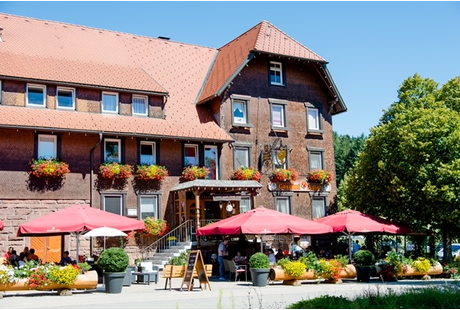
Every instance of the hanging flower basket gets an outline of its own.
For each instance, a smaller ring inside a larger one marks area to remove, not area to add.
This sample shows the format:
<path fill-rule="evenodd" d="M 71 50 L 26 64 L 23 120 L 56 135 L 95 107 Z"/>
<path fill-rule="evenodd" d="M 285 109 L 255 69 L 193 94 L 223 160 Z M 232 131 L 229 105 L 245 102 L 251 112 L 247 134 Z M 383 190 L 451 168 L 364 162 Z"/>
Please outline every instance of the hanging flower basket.
<path fill-rule="evenodd" d="M 297 171 L 293 168 L 286 169 L 280 168 L 278 168 L 273 171 L 269 178 L 273 182 L 286 182 L 295 181 L 298 179 L 299 175 Z"/>
<path fill-rule="evenodd" d="M 165 166 L 155 165 L 137 165 L 136 168 L 136 173 L 135 177 L 136 179 L 149 181 L 150 180 L 156 180 L 161 181 L 165 179 L 169 174 L 168 170 Z"/>
<path fill-rule="evenodd" d="M 189 166 L 184 168 L 183 173 L 182 171 L 181 179 L 185 181 L 192 181 L 196 179 L 206 179 L 210 173 L 210 169 L 206 167 L 194 166 Z"/>
<path fill-rule="evenodd" d="M 131 165 L 125 164 L 127 165 L 120 164 L 116 162 L 111 163 L 105 162 L 100 165 L 100 167 L 99 171 L 102 176 L 102 177 L 112 179 L 127 179 L 131 177 L 133 173 Z"/>
<path fill-rule="evenodd" d="M 31 169 L 30 174 L 36 177 L 41 178 L 60 178 L 64 177 L 68 173 L 70 173 L 69 165 L 64 162 L 54 158 L 50 158 L 46 159 L 43 158 L 30 161 Z"/>
<path fill-rule="evenodd" d="M 232 180 L 251 180 L 260 181 L 261 177 L 261 173 L 256 169 L 252 167 L 241 167 L 233 172 L 231 179 Z"/>
<path fill-rule="evenodd" d="M 325 170 L 315 170 L 308 173 L 307 178 L 308 181 L 312 183 L 323 184 L 323 185 L 328 184 L 333 180 L 332 174 L 329 172 Z"/>

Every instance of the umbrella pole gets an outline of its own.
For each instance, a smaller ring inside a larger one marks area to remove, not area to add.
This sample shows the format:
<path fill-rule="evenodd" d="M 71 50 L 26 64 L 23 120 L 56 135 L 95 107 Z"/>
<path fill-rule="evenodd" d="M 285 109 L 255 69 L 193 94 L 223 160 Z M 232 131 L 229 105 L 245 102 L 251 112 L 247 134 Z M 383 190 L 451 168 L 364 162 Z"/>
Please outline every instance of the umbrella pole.
<path fill-rule="evenodd" d="M 76 237 L 76 244 L 77 242 L 76 251 L 76 259 L 77 263 L 80 262 L 79 259 L 79 245 L 80 241 L 79 238 L 80 234 L 81 233 L 77 232 Z"/>
<path fill-rule="evenodd" d="M 352 261 L 352 251 L 351 238 L 351 234 L 349 233 L 348 235 L 349 239 L 348 237 L 349 241 L 348 239 L 349 243 L 348 241 L 349 245 L 349 254 L 350 264 Z"/>

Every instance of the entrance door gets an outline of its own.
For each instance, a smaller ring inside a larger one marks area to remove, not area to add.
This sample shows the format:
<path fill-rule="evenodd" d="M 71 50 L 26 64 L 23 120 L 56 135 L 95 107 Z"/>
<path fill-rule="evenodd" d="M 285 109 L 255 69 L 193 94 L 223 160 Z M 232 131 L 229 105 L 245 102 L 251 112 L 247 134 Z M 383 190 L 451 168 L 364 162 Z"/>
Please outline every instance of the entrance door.
<path fill-rule="evenodd" d="M 42 263 L 49 262 L 60 262 L 61 258 L 62 248 L 62 236 L 52 236 L 48 237 L 31 237 L 31 244 L 30 248 L 35 248 L 35 254 L 41 259 Z"/>

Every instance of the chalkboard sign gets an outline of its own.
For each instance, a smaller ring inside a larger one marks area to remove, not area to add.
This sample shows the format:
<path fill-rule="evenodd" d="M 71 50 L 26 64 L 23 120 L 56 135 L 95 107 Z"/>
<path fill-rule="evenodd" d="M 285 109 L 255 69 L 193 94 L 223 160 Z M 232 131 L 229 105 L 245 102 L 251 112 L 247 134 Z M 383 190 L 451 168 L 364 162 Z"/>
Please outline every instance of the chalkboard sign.
<path fill-rule="evenodd" d="M 200 288 L 203 289 L 202 284 L 207 285 L 211 291 L 209 280 L 207 276 L 203 259 L 202 254 L 200 250 L 195 250 L 190 252 L 186 269 L 182 283 L 181 288 L 181 292 L 183 289 L 184 283 L 187 287 L 188 292 L 193 289 L 193 278 L 194 272 L 196 269 L 196 274 L 199 280 L 200 284 Z"/>

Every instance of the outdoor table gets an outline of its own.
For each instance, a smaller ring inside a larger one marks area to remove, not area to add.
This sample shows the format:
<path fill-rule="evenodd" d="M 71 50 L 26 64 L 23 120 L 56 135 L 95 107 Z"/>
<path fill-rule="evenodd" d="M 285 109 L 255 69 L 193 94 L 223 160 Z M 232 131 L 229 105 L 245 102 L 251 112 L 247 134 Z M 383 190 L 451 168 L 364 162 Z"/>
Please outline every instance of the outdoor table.
<path fill-rule="evenodd" d="M 147 284 L 150 285 L 151 277 L 152 275 L 153 277 L 156 285 L 158 281 L 158 271 L 152 271 L 150 272 L 132 272 L 132 276 L 133 275 L 137 276 L 136 281 L 136 283 L 139 283 L 139 276 L 146 276 L 147 278 Z"/>

